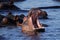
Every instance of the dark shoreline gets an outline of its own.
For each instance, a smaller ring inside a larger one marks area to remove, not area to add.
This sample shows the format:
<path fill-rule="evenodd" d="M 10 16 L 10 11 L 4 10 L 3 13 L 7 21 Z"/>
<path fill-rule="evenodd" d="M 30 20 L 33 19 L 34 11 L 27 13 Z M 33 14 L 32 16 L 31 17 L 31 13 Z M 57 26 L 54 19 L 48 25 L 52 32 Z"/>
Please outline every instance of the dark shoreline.
<path fill-rule="evenodd" d="M 26 0 L 24 0 L 12 0 L 15 2 L 22 2 Z M 0 2 L 9 2 L 11 0 L 0 0 Z"/>
<path fill-rule="evenodd" d="M 19 8 L 14 5 L 8 6 L 10 5 L 6 5 L 4 6 L 2 7 L 4 8 L 0 8 L 0 10 L 20 10 L 20 8 Z"/>
<path fill-rule="evenodd" d="M 45 7 L 37 7 L 40 9 L 55 9 L 60 8 L 60 6 L 49 6 Z"/>
<path fill-rule="evenodd" d="M 4 8 L 0 9 L 0 11 L 7 11 L 11 10 L 18 11 L 24 12 L 28 12 L 30 10 L 23 10 L 14 5 L 11 6 L 13 7 Z M 60 6 L 49 6 L 45 7 L 37 7 L 37 9 L 59 9 L 60 7 Z"/>

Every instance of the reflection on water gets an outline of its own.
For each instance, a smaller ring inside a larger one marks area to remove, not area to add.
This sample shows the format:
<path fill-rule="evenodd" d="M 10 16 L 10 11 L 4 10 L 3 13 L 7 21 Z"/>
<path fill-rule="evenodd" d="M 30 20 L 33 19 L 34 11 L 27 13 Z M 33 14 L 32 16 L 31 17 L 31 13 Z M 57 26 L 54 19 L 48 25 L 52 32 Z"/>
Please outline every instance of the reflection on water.
<path fill-rule="evenodd" d="M 40 39 L 39 35 L 33 35 L 35 36 L 31 36 L 31 40 L 40 40 Z"/>
<path fill-rule="evenodd" d="M 40 40 L 40 36 L 39 35 L 41 34 L 37 33 L 33 33 L 35 34 L 30 33 L 28 35 L 27 33 L 24 39 L 25 40 Z"/>

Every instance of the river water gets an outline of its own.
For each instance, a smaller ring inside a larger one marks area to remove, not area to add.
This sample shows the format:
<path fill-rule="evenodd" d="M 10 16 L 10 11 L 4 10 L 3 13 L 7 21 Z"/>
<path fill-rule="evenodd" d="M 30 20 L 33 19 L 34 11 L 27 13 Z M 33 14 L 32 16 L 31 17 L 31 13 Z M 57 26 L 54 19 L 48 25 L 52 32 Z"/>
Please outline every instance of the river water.
<path fill-rule="evenodd" d="M 21 28 L 19 26 L 16 28 L 14 28 L 10 29 L 6 27 L 4 28 L 0 28 L 0 36 L 5 37 L 3 39 L 0 37 L 1 39 L 0 40 L 56 40 L 60 40 L 60 9 L 41 9 L 47 12 L 48 14 L 49 19 L 46 20 L 40 19 L 40 23 L 43 23 L 48 25 L 48 27 L 45 27 L 45 32 L 43 33 L 39 33 L 38 35 L 30 36 L 26 35 L 21 32 Z M 23 2 L 17 2 L 13 4 L 15 5 L 23 10 L 28 10 L 32 8 L 33 7 L 40 7 L 44 6 L 42 7 L 49 6 L 60 6 L 60 2 L 58 2 L 51 0 L 27 0 Z M 14 15 L 18 14 L 18 15 L 22 13 L 26 15 L 27 15 L 28 12 L 24 12 L 14 11 L 13 12 Z M 6 13 L 5 11 L 3 14 Z"/>

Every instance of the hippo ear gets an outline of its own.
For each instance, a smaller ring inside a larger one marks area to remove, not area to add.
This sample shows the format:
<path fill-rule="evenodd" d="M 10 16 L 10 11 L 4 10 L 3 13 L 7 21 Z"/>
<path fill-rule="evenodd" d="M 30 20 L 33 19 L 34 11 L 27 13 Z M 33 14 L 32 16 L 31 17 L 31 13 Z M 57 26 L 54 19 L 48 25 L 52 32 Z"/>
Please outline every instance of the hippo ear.
<path fill-rule="evenodd" d="M 28 16 L 31 16 L 32 12 L 33 11 L 29 11 Z"/>
<path fill-rule="evenodd" d="M 43 11 L 46 16 L 48 16 L 47 12 L 45 11 Z"/>

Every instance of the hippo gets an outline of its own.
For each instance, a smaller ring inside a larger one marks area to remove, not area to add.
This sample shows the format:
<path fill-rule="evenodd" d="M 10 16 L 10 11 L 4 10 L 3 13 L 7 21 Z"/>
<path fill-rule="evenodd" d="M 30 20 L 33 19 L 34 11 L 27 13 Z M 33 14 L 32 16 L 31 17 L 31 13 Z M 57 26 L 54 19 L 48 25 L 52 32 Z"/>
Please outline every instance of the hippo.
<path fill-rule="evenodd" d="M 3 24 L 8 24 L 8 19 L 5 17 L 4 17 L 1 22 Z"/>
<path fill-rule="evenodd" d="M 46 11 L 42 11 L 41 9 L 35 8 L 31 8 L 29 12 L 29 13 L 33 13 L 36 9 L 37 13 L 36 15 L 38 15 L 38 18 L 41 19 L 48 19 L 47 15 L 48 17 L 48 15 Z"/>
<path fill-rule="evenodd" d="M 18 21 L 16 22 L 17 24 L 17 26 L 21 26 L 23 22 L 25 17 L 27 17 L 23 14 L 22 14 L 18 16 Z"/>
<path fill-rule="evenodd" d="M 38 16 L 39 14 L 39 19 L 48 19 L 48 15 L 46 11 L 42 11 L 41 14 L 39 12 Z"/>
<path fill-rule="evenodd" d="M 9 13 L 5 16 L 8 18 L 12 19 L 13 21 L 14 16 L 14 14 L 13 16 L 11 12 L 7 12 Z"/>
<path fill-rule="evenodd" d="M 17 25 L 21 26 L 19 25 L 23 23 L 23 18 L 26 16 L 23 14 L 14 16 L 14 14 L 13 16 L 11 12 L 10 12 L 5 16 L 7 17 L 2 18 L 2 20 L 1 24 L 6 25 L 12 25 L 19 26 Z"/>
<path fill-rule="evenodd" d="M 37 12 L 39 11 L 35 10 L 31 10 L 33 11 L 29 11 L 27 18 L 25 16 L 24 21 L 21 26 L 22 28 L 22 32 L 27 33 L 32 32 L 36 32 L 40 31 L 41 32 L 42 30 L 44 31 L 45 31 L 44 27 L 41 25 L 40 24 L 38 20 L 38 14 L 37 16 L 38 13 Z M 42 29 L 41 31 L 40 29 L 41 29 Z M 36 16 L 35 17 L 35 15 L 36 15 Z"/>
<path fill-rule="evenodd" d="M 14 16 L 14 15 L 11 14 L 13 13 L 9 12 L 3 19 L 2 17 L 1 24 L 4 25 L 16 25 L 15 21 L 13 20 Z"/>
<path fill-rule="evenodd" d="M 22 19 L 26 16 L 24 14 L 20 14 L 19 17 L 20 18 Z"/>

